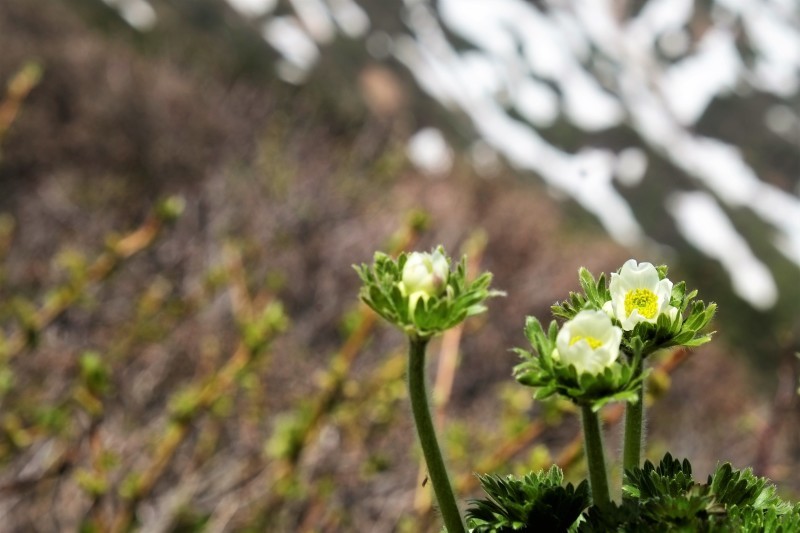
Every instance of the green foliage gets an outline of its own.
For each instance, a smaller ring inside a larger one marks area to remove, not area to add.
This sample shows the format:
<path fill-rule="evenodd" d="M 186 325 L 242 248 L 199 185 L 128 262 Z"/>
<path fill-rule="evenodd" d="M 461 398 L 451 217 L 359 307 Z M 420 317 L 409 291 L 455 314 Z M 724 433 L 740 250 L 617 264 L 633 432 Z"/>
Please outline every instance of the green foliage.
<path fill-rule="evenodd" d="M 402 252 L 396 260 L 381 252 L 376 252 L 372 266 L 365 264 L 354 266 L 363 283 L 359 295 L 360 299 L 385 319 L 398 327 L 408 334 L 421 338 L 429 338 L 457 325 L 468 317 L 486 312 L 485 300 L 505 293 L 489 289 L 493 276 L 489 273 L 483 273 L 471 282 L 467 282 L 466 257 L 462 258 L 448 278 L 446 287 L 442 294 L 425 299 L 419 299 L 414 306 L 410 305 L 410 298 L 401 288 L 404 267 L 409 255 Z M 446 255 L 442 247 L 437 250 L 446 257 L 448 264 L 453 262 Z"/>
<path fill-rule="evenodd" d="M 197 386 L 191 386 L 177 392 L 170 398 L 169 405 L 169 410 L 172 419 L 178 422 L 186 423 L 192 419 L 200 408 L 202 402 L 201 393 L 201 389 Z"/>
<path fill-rule="evenodd" d="M 606 301 L 610 301 L 611 296 L 606 283 L 605 274 L 601 274 L 596 281 L 594 277 L 584 266 L 579 269 L 579 281 L 584 293 L 570 292 L 568 299 L 564 301 L 554 304 L 551 308 L 553 315 L 570 321 L 578 312 L 588 309 L 601 310 Z"/>
<path fill-rule="evenodd" d="M 771 509 L 764 510 L 751 507 L 733 507 L 729 512 L 727 518 L 729 531 L 739 531 L 769 533 L 792 533 L 800 531 L 800 506 L 796 505 L 784 513 Z"/>
<path fill-rule="evenodd" d="M 520 349 L 514 350 L 524 360 L 514 368 L 514 376 L 519 383 L 536 388 L 535 399 L 543 399 L 558 393 L 579 404 L 588 404 L 596 411 L 609 402 L 618 401 L 636 402 L 638 398 L 638 391 L 647 373 L 636 372 L 636 366 L 622 360 L 609 366 L 600 374 L 578 373 L 574 365 L 566 365 L 562 362 L 553 358 L 552 354 L 555 349 L 559 326 L 553 320 L 546 333 L 539 321 L 533 317 L 528 317 L 525 326 L 525 334 L 534 349 L 533 353 Z"/>
<path fill-rule="evenodd" d="M 736 470 L 728 463 L 720 465 L 704 485 L 693 481 L 689 460 L 679 461 L 667 453 L 657 466 L 647 461 L 643 467 L 627 471 L 623 490 L 626 496 L 622 503 L 601 509 L 594 507 L 589 510 L 579 528 L 580 532 L 635 531 L 740 532 L 759 531 L 783 532 L 796 531 L 800 521 L 800 509 L 785 502 L 776 496 L 774 487 L 767 479 L 754 476 L 750 470 Z"/>
<path fill-rule="evenodd" d="M 92 351 L 88 351 L 81 354 L 79 361 L 80 371 L 81 378 L 88 390 L 95 395 L 101 395 L 109 388 L 110 372 L 107 364 L 99 353 Z"/>
<path fill-rule="evenodd" d="M 276 334 L 284 331 L 288 328 L 289 322 L 282 305 L 280 301 L 271 301 L 257 314 L 251 320 L 243 321 L 240 325 L 241 333 L 243 341 L 251 353 L 257 353 L 262 351 L 268 346 L 269 342 Z"/>
<path fill-rule="evenodd" d="M 694 483 L 692 476 L 691 464 L 686 459 L 682 462 L 672 458 L 668 452 L 656 467 L 650 461 L 646 461 L 642 468 L 627 472 L 626 482 L 623 486 L 623 492 L 636 498 L 647 499 L 659 497 L 664 495 L 677 496 L 689 490 Z"/>
<path fill-rule="evenodd" d="M 720 504 L 727 506 L 750 506 L 755 509 L 765 510 L 770 509 L 780 513 L 785 513 L 791 510 L 791 506 L 780 499 L 776 494 L 775 487 L 766 478 L 756 477 L 749 468 L 745 470 L 735 470 L 728 462 L 718 466 L 716 470 L 709 478 L 708 483 L 711 493 Z"/>
<path fill-rule="evenodd" d="M 185 209 L 185 199 L 180 196 L 170 196 L 160 201 L 156 206 L 155 213 L 163 222 L 173 222 L 181 216 Z"/>
<path fill-rule="evenodd" d="M 292 461 L 296 460 L 302 448 L 302 444 L 309 425 L 309 419 L 311 414 L 306 406 L 302 406 L 293 413 L 283 413 L 275 417 L 273 433 L 266 443 L 265 448 L 267 455 L 273 458 Z"/>
<path fill-rule="evenodd" d="M 475 533 L 502 533 L 514 531 L 526 532 L 543 531 L 567 531 L 575 522 L 583 510 L 590 504 L 588 483 L 584 480 L 576 489 L 571 483 L 563 487 L 563 472 L 556 466 L 552 466 L 549 470 L 532 473 L 522 477 L 490 475 L 478 476 L 482 487 L 488 496 L 488 499 L 472 501 L 473 506 L 466 512 L 469 529 Z"/>

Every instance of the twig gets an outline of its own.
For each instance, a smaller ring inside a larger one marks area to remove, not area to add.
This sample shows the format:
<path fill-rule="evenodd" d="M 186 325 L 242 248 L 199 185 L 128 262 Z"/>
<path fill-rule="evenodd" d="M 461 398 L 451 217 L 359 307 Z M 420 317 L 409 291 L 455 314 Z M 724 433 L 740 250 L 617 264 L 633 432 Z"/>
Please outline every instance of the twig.
<path fill-rule="evenodd" d="M 0 103 L 0 142 L 1 142 L 20 111 L 22 104 L 29 94 L 38 84 L 41 79 L 42 73 L 41 67 L 36 62 L 28 62 L 16 73 L 8 83 L 6 97 Z"/>
<path fill-rule="evenodd" d="M 63 286 L 56 290 L 30 318 L 25 328 L 18 330 L 10 336 L 6 342 L 0 345 L 0 358 L 9 361 L 29 347 L 33 337 L 30 332 L 40 333 L 75 303 L 90 285 L 99 283 L 108 278 L 121 263 L 150 246 L 159 235 L 166 222 L 163 216 L 156 214 L 151 214 L 141 227 L 113 243 L 88 267 L 86 276 L 72 283 Z"/>
<path fill-rule="evenodd" d="M 118 512 L 110 530 L 117 533 L 123 531 L 129 526 L 135 506 L 148 495 L 162 477 L 180 445 L 184 442 L 196 418 L 209 409 L 231 388 L 237 377 L 253 359 L 256 353 L 241 341 L 226 364 L 212 375 L 200 390 L 190 413 L 183 417 L 171 421 L 159 441 L 158 447 L 153 457 L 137 480 L 135 491 Z M 229 250 L 226 264 L 232 281 L 232 297 L 234 313 L 241 313 L 237 318 L 241 323 L 245 323 L 254 316 L 253 305 L 246 288 L 244 271 L 240 255 Z"/>

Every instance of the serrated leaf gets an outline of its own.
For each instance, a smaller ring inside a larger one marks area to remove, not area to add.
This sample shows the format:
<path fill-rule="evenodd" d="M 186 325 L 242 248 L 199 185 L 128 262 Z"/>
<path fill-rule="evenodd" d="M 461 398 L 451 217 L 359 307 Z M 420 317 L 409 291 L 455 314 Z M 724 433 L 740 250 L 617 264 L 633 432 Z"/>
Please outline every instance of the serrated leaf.
<path fill-rule="evenodd" d="M 579 268 L 579 280 L 580 284 L 583 289 L 585 294 L 589 301 L 596 301 L 598 297 L 596 281 L 592 274 L 584 267 Z"/>

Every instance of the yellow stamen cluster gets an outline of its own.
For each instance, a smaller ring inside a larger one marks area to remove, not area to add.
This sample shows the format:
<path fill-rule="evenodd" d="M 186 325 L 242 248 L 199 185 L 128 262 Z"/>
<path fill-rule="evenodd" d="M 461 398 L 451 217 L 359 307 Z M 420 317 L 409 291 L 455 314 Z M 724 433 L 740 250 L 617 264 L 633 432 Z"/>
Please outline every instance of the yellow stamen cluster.
<path fill-rule="evenodd" d="M 582 340 L 586 341 L 592 350 L 596 349 L 602 345 L 602 341 L 594 337 L 589 336 L 575 335 L 570 340 L 570 346 L 571 346 Z"/>
<path fill-rule="evenodd" d="M 642 288 L 637 288 L 627 292 L 624 303 L 626 317 L 630 315 L 636 308 L 640 315 L 648 319 L 653 319 L 656 315 L 658 311 L 658 303 L 656 294 L 650 290 Z"/>

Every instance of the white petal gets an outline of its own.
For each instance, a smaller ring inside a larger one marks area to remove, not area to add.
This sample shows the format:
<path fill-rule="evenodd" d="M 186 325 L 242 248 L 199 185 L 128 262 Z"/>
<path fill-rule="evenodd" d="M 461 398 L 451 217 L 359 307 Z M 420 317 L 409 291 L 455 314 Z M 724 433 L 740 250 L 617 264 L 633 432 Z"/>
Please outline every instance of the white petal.
<path fill-rule="evenodd" d="M 634 308 L 630 315 L 622 321 L 622 329 L 626 331 L 630 331 L 634 329 L 635 325 L 642 321 L 646 321 L 647 319 L 639 314 L 638 309 Z"/>
<path fill-rule="evenodd" d="M 437 249 L 433 254 L 431 259 L 432 263 L 432 269 L 434 274 L 440 279 L 446 282 L 449 274 L 449 265 L 447 260 L 445 256 Z"/>
<path fill-rule="evenodd" d="M 620 284 L 620 275 L 617 273 L 611 273 L 610 278 L 609 289 L 612 296 L 612 300 L 622 293 L 624 298 L 624 290 Z"/>
<path fill-rule="evenodd" d="M 586 310 L 578 313 L 573 320 L 573 328 L 580 328 L 581 336 L 589 336 L 599 338 L 604 336 L 611 326 L 609 317 L 603 311 Z"/>
<path fill-rule="evenodd" d="M 645 262 L 637 264 L 635 260 L 631 259 L 624 264 L 620 272 L 620 283 L 628 290 L 634 288 L 646 288 L 654 290 L 659 281 L 658 272 L 651 263 Z"/>
<path fill-rule="evenodd" d="M 678 309 L 675 307 L 670 305 L 667 311 L 670 321 L 674 321 L 678 313 Z"/>
<path fill-rule="evenodd" d="M 568 351 L 570 346 L 570 342 L 572 337 L 571 328 L 571 321 L 567 321 L 562 327 L 558 334 L 556 339 L 556 343 L 557 349 L 561 351 L 562 353 Z"/>
<path fill-rule="evenodd" d="M 673 283 L 667 278 L 666 278 L 659 281 L 656 286 L 655 291 L 654 291 L 658 297 L 664 296 L 668 302 L 671 298 L 671 294 L 673 287 Z"/>
<path fill-rule="evenodd" d="M 568 365 L 574 365 L 579 373 L 587 372 L 596 374 L 615 361 L 618 356 L 622 332 L 619 328 L 613 325 L 610 318 L 604 311 L 587 310 L 579 312 L 572 320 L 565 323 L 560 330 L 556 340 L 558 355 L 553 357 Z M 597 349 L 593 349 L 586 338 L 593 338 L 603 343 Z M 576 342 L 572 342 L 575 337 L 584 337 Z"/>
<path fill-rule="evenodd" d="M 585 372 L 591 366 L 594 355 L 593 351 L 585 340 L 582 340 L 570 346 L 570 351 L 562 355 L 565 363 L 574 365 L 579 373 Z"/>
<path fill-rule="evenodd" d="M 619 327 L 613 326 L 610 331 L 602 347 L 608 358 L 607 365 L 616 361 L 619 355 L 619 350 L 622 338 L 622 331 Z"/>

